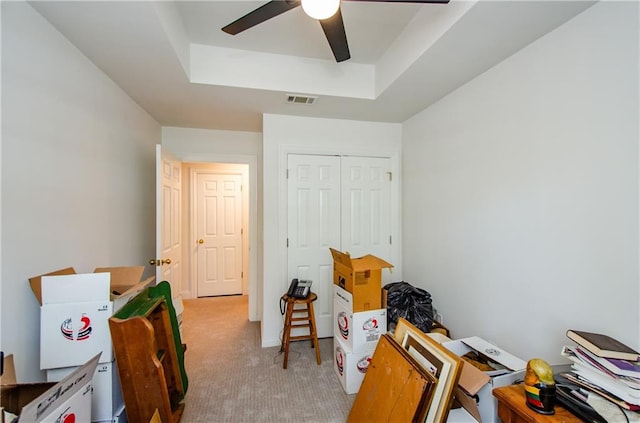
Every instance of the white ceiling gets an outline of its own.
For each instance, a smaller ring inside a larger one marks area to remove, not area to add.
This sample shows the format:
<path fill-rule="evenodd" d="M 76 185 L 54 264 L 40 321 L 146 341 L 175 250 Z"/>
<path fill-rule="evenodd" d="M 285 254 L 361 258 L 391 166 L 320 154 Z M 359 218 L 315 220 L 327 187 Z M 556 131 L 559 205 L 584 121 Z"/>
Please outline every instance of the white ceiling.
<path fill-rule="evenodd" d="M 593 1 L 568 0 L 452 1 L 448 4 L 381 3 L 343 0 L 341 7 L 351 54 L 350 61 L 336 63 L 319 24 L 309 17 L 298 7 L 235 36 L 221 32 L 222 27 L 261 5 L 267 1 L 213 1 L 32 1 L 31 5 L 163 126 L 172 126 L 261 132 L 263 113 L 395 122 L 402 122 L 592 5 Z M 286 94 L 306 94 L 320 97 L 313 105 L 289 104 L 285 101 Z"/>

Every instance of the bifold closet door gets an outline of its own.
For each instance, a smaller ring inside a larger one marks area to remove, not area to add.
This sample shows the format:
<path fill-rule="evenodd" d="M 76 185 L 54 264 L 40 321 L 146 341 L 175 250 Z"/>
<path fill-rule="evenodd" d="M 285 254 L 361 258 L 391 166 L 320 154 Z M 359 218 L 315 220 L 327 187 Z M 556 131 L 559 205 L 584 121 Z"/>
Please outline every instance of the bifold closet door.
<path fill-rule="evenodd" d="M 318 300 L 314 304 L 318 337 L 333 337 L 333 260 L 328 247 L 348 252 L 353 257 L 372 254 L 393 263 L 391 255 L 391 175 L 389 158 L 380 158 L 349 156 L 296 155 L 292 154 L 288 156 L 288 231 L 287 260 L 288 280 L 282 290 L 287 287 L 292 278 L 312 279 L 312 290 L 318 294 Z M 383 281 L 390 281 L 389 273 L 386 269 L 383 273 Z"/>
<path fill-rule="evenodd" d="M 318 337 L 333 337 L 332 303 L 333 299 L 333 261 L 329 249 L 340 245 L 340 156 L 295 155 L 291 154 L 288 158 L 288 247 L 288 280 L 283 288 L 288 287 L 291 278 L 309 279 L 313 280 L 312 291 L 317 293 L 318 299 L 314 304 L 315 317 Z"/>
<path fill-rule="evenodd" d="M 367 254 L 373 254 L 393 264 L 391 254 L 391 180 L 392 176 L 389 158 L 384 158 L 349 156 L 343 156 L 341 160 L 341 244 L 343 251 L 348 251 L 352 257 L 360 257 Z M 384 270 L 383 275 L 388 280 L 389 271 Z"/>

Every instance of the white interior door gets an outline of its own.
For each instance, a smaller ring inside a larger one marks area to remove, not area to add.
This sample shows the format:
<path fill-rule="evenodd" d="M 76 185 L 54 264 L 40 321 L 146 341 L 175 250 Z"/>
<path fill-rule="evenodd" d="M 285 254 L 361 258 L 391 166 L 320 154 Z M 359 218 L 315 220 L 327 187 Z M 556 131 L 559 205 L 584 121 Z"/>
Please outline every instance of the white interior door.
<path fill-rule="evenodd" d="M 288 281 L 283 281 L 283 294 L 292 278 L 309 279 L 313 281 L 312 290 L 319 296 L 314 306 L 318 337 L 333 337 L 332 303 L 333 299 L 333 263 L 329 247 L 340 247 L 340 157 L 334 156 L 288 155 Z"/>
<path fill-rule="evenodd" d="M 389 158 L 358 157 L 346 156 L 341 158 L 341 202 L 342 218 L 341 249 L 349 252 L 352 257 L 358 257 L 368 254 L 373 254 L 393 264 L 391 260 L 391 199 L 390 195 L 391 187 L 391 162 Z M 387 271 L 383 271 L 383 281 L 388 281 L 391 274 Z"/>
<path fill-rule="evenodd" d="M 198 172 L 196 176 L 196 197 L 197 277 L 197 297 L 242 294 L 243 267 L 242 244 L 242 174 L 233 173 L 229 174 L 202 172 Z"/>
<path fill-rule="evenodd" d="M 156 145 L 156 256 L 154 260 L 156 267 L 156 282 L 167 281 L 171 284 L 172 297 L 176 298 L 181 295 L 182 285 L 181 275 L 182 268 L 181 264 L 183 239 L 181 226 L 182 210 L 181 205 L 182 163 L 168 152 L 163 150 L 161 145 Z"/>

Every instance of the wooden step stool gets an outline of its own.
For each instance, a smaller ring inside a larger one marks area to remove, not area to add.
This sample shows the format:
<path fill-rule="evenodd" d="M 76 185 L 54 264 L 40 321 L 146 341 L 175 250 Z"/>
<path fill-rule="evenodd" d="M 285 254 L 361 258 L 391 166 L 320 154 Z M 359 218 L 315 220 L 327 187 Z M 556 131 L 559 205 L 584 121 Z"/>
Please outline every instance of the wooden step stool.
<path fill-rule="evenodd" d="M 290 341 L 311 340 L 311 347 L 315 349 L 317 364 L 321 365 L 321 360 L 314 314 L 313 303 L 317 298 L 316 294 L 312 292 L 305 298 L 298 298 L 290 297 L 285 294 L 282 298 L 286 303 L 285 319 L 280 353 L 284 352 L 283 368 L 286 369 L 288 358 Z M 297 328 L 309 328 L 309 335 L 291 336 L 291 330 Z M 296 309 L 295 305 L 303 305 L 306 307 Z M 298 314 L 298 318 L 293 316 Z M 305 323 L 295 323 L 297 322 L 307 322 Z"/>

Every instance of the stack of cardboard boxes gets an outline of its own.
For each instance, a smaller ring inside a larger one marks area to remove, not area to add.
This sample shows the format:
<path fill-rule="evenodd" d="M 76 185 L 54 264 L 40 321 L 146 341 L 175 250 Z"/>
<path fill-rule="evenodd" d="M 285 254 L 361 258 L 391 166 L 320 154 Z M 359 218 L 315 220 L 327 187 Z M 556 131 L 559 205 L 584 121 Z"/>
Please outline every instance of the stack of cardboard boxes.
<path fill-rule="evenodd" d="M 333 302 L 334 332 L 334 369 L 346 393 L 353 394 L 359 390 L 373 353 L 382 334 L 387 333 L 387 311 L 382 299 L 381 275 L 384 268 L 392 268 L 391 264 L 371 254 L 354 260 L 347 254 L 330 248 L 334 262 L 334 297 Z"/>
<path fill-rule="evenodd" d="M 132 298 L 154 281 L 154 277 L 141 281 L 144 266 L 135 267 L 99 268 L 93 273 L 77 274 L 73 268 L 68 268 L 30 279 L 31 287 L 41 306 L 40 349 L 40 368 L 46 371 L 48 382 L 61 381 L 94 356 L 100 354 L 93 380 L 93 391 L 91 405 L 91 422 L 113 422 L 126 421 L 119 377 L 114 357 L 108 320 L 111 316 Z"/>

